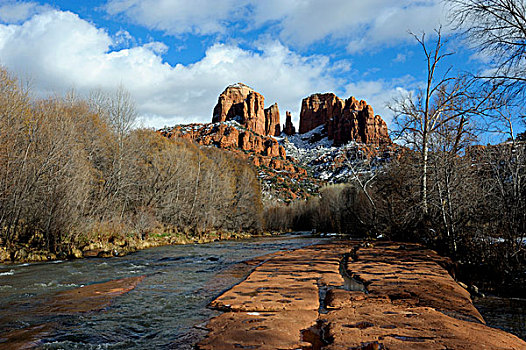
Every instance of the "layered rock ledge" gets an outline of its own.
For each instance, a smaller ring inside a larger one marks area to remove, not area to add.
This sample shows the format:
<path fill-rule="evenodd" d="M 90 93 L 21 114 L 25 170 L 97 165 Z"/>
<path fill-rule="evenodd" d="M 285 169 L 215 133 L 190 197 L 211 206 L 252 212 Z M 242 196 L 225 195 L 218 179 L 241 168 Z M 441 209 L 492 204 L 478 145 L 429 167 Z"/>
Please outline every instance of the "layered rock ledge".
<path fill-rule="evenodd" d="M 417 245 L 403 245 L 395 243 L 378 243 L 370 247 L 354 241 L 308 247 L 293 251 L 274 254 L 259 264 L 245 280 L 220 296 L 211 303 L 211 307 L 226 311 L 208 323 L 209 335 L 197 345 L 198 349 L 392 349 L 526 349 L 526 342 L 506 332 L 486 326 L 482 317 L 473 305 L 468 292 L 459 285 L 447 271 L 452 265 L 451 261 Z"/>

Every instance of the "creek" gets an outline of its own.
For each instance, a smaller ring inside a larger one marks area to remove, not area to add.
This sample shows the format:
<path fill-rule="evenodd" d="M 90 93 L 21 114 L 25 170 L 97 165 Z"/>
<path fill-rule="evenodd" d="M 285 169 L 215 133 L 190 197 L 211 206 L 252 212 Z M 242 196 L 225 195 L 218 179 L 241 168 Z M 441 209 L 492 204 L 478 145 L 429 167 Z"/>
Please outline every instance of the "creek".
<path fill-rule="evenodd" d="M 222 292 L 244 279 L 253 267 L 242 262 L 261 256 L 282 250 L 294 249 L 321 242 L 323 238 L 298 235 L 260 238 L 241 241 L 227 241 L 196 245 L 167 246 L 145 250 L 124 257 L 105 259 L 98 258 L 35 264 L 0 265 L 0 338 L 7 332 L 39 325 L 52 325 L 51 330 L 41 341 L 39 347 L 46 349 L 191 349 L 193 344 L 206 334 L 204 327 L 207 321 L 219 313 L 207 308 L 208 303 Z M 67 315 L 42 312 L 57 292 L 111 280 L 143 275 L 147 277 L 131 291 L 114 299 L 110 306 L 101 311 Z"/>
<path fill-rule="evenodd" d="M 324 238 L 294 234 L 285 236 L 257 238 L 240 241 L 227 241 L 196 245 L 167 246 L 140 251 L 123 257 L 104 259 L 99 258 L 16 265 L 0 265 L 0 349 L 2 349 L 2 335 L 18 329 L 26 329 L 40 325 L 49 326 L 50 332 L 44 333 L 38 348 L 48 349 L 189 349 L 207 333 L 205 326 L 208 320 L 220 313 L 207 307 L 210 301 L 223 292 L 244 279 L 255 266 L 243 262 L 275 252 L 300 248 L 329 240 Z M 58 292 L 74 289 L 83 286 L 134 276 L 147 276 L 133 290 L 114 299 L 112 303 L 101 311 L 63 315 L 54 314 L 50 302 Z M 483 299 L 475 298 L 474 303 L 490 326 L 500 328 L 526 339 L 526 299 L 488 297 Z"/>
<path fill-rule="evenodd" d="M 526 340 L 526 298 L 507 298 L 489 295 L 483 298 L 476 297 L 472 301 L 484 318 L 488 326 L 501 329 L 507 332 L 514 334 L 524 340 Z"/>

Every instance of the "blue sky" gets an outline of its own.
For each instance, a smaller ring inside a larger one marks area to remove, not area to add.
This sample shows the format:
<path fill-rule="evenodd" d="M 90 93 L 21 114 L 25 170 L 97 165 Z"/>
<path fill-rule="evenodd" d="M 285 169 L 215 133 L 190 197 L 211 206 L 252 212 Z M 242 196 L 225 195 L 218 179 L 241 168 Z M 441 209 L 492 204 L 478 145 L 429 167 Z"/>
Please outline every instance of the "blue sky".
<path fill-rule="evenodd" d="M 282 115 L 289 109 L 297 124 L 301 99 L 313 93 L 331 91 L 343 98 L 353 96 L 366 101 L 389 122 L 392 118 L 385 104 L 401 92 L 413 89 L 419 85 L 425 73 L 422 51 L 407 31 L 431 33 L 442 24 L 445 34 L 451 33 L 447 25 L 447 12 L 439 0 L 323 0 L 122 0 L 76 1 L 71 0 L 31 1 L 0 0 L 0 64 L 24 79 L 30 79 L 35 95 L 61 94 L 73 88 L 81 95 L 95 89 L 112 89 L 123 84 L 136 99 L 143 125 L 153 127 L 193 122 L 209 122 L 217 97 L 227 85 L 238 82 L 246 83 L 265 96 L 267 106 L 277 102 Z M 452 39 L 448 49 L 457 53 L 447 62 L 460 70 L 484 66 L 462 43 Z"/>

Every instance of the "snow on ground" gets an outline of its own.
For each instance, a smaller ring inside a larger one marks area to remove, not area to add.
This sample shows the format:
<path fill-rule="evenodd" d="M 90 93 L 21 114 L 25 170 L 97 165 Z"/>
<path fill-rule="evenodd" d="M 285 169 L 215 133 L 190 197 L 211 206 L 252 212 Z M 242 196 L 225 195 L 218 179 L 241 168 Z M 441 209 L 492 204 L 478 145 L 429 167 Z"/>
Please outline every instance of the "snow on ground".
<path fill-rule="evenodd" d="M 229 120 L 221 122 L 201 124 L 203 123 L 189 124 L 179 124 L 172 127 L 166 127 L 159 130 L 162 132 L 169 132 L 174 129 L 179 128 L 182 135 L 190 132 L 194 132 L 198 131 L 202 129 L 207 133 L 211 132 L 216 128 L 222 125 L 232 127 L 240 131 L 246 131 L 247 129 L 243 126 L 236 120 Z"/>
<path fill-rule="evenodd" d="M 287 155 L 294 158 L 300 162 L 302 166 L 312 170 L 314 176 L 332 183 L 339 183 L 348 181 L 357 176 L 369 176 L 381 167 L 382 164 L 390 160 L 380 153 L 378 156 L 369 159 L 363 150 L 363 146 L 355 142 L 350 142 L 339 147 L 333 146 L 333 141 L 328 139 L 324 130 L 324 126 L 320 126 L 308 132 L 280 138 L 276 138 L 280 143 L 286 149 Z"/>

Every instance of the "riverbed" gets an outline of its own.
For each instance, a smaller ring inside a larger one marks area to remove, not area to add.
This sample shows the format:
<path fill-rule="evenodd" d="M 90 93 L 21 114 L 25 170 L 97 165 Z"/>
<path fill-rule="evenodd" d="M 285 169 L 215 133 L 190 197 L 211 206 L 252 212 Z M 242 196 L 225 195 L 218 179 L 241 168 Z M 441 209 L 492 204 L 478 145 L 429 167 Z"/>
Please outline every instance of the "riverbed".
<path fill-rule="evenodd" d="M 253 267 L 242 262 L 278 251 L 295 249 L 325 241 L 321 238 L 297 235 L 284 236 L 261 238 L 239 241 L 228 241 L 197 245 L 167 246 L 145 250 L 123 257 L 107 259 L 87 259 L 36 264 L 0 265 L 0 334 L 37 325 L 50 325 L 51 330 L 41 341 L 40 348 L 47 349 L 190 349 L 205 333 L 203 325 L 218 312 L 207 308 L 208 303 L 222 292 L 240 282 Z M 101 311 L 59 316 L 52 313 L 40 312 L 36 315 L 32 310 L 45 310 L 48 303 L 57 292 L 111 280 L 142 275 L 147 276 L 134 290 L 116 298 L 110 306 Z"/>
<path fill-rule="evenodd" d="M 39 337 L 39 349 L 189 349 L 206 335 L 205 323 L 220 313 L 207 307 L 210 302 L 224 291 L 242 281 L 255 266 L 244 262 L 275 252 L 296 249 L 318 243 L 326 242 L 330 239 L 296 234 L 283 236 L 258 238 L 238 241 L 227 241 L 196 245 L 165 246 L 142 251 L 123 257 L 102 259 L 98 258 L 41 263 L 10 265 L 0 265 L 0 350 L 2 347 L 2 335 L 13 331 L 42 325 L 47 330 Z M 49 306 L 59 292 L 108 281 L 139 276 L 146 276 L 135 289 L 114 299 L 110 306 L 98 311 L 57 315 Z M 473 300 L 490 326 L 504 329 L 525 339 L 526 331 L 525 319 L 526 301 L 522 299 L 483 298 Z"/>

